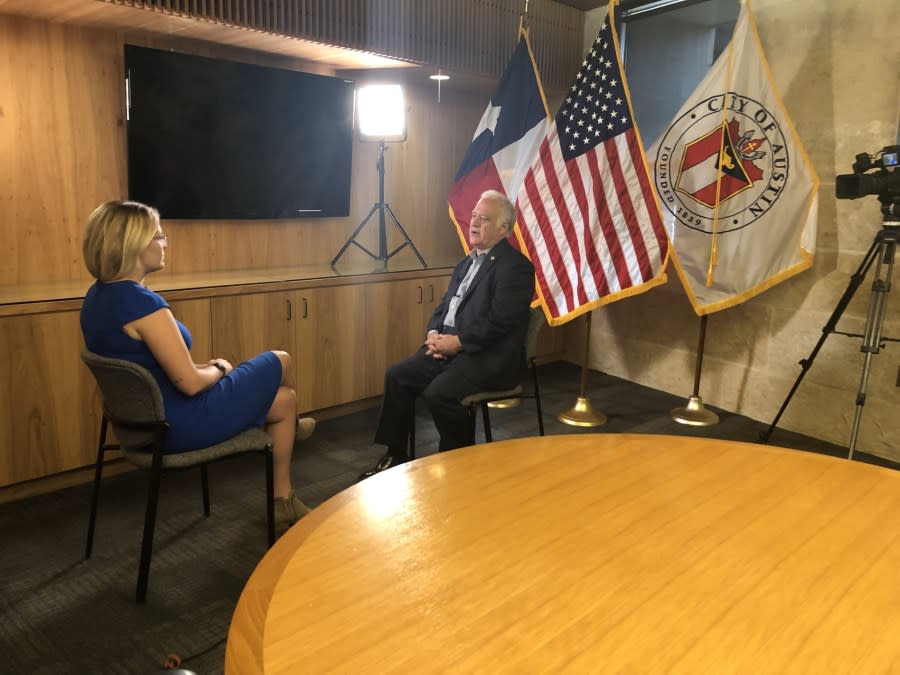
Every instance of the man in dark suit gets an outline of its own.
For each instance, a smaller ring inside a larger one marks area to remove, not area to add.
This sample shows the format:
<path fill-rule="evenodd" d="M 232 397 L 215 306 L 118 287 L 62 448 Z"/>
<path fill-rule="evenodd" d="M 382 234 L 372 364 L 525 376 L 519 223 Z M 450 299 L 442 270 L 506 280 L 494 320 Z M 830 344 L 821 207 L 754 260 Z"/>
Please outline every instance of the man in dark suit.
<path fill-rule="evenodd" d="M 482 194 L 472 213 L 469 231 L 470 254 L 456 266 L 447 291 L 429 321 L 425 343 L 414 355 L 388 368 L 385 377 L 385 396 L 375 441 L 389 449 L 375 466 L 361 475 L 361 479 L 406 461 L 409 432 L 414 419 L 415 399 L 421 395 L 431 412 L 440 436 L 439 450 L 443 451 L 474 444 L 475 419 L 459 401 L 477 391 L 505 389 L 515 387 L 524 358 L 524 343 L 529 320 L 529 309 L 534 290 L 534 268 L 528 259 L 507 242 L 515 221 L 515 209 L 504 194 L 492 190 Z"/>

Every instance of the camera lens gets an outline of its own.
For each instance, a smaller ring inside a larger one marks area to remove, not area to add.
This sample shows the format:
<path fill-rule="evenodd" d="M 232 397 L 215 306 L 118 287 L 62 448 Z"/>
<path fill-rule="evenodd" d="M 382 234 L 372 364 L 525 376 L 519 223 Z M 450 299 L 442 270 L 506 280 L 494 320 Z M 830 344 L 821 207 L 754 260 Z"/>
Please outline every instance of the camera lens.
<path fill-rule="evenodd" d="M 865 196 L 866 192 L 860 192 L 860 179 L 865 176 L 862 174 L 845 174 L 841 175 L 837 175 L 835 185 L 837 199 L 854 199 Z"/>

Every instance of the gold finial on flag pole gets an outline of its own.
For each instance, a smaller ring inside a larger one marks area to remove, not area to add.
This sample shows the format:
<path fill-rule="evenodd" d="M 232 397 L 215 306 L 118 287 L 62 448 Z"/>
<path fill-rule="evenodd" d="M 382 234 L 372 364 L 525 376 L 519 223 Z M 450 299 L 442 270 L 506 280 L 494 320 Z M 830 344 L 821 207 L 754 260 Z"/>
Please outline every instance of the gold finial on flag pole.
<path fill-rule="evenodd" d="M 693 426 L 711 426 L 719 423 L 719 417 L 713 412 L 706 409 L 699 394 L 699 389 L 708 315 L 701 316 L 700 334 L 698 344 L 693 393 L 685 407 L 673 409 L 670 414 L 673 420 L 680 423 Z"/>
<path fill-rule="evenodd" d="M 580 387 L 580 392 L 575 404 L 571 409 L 558 415 L 557 420 L 570 425 L 582 427 L 593 427 L 600 426 L 606 423 L 607 419 L 604 414 L 593 410 L 590 401 L 586 395 L 586 387 L 589 353 L 592 312 L 586 312 L 586 325 L 585 344 Z"/>

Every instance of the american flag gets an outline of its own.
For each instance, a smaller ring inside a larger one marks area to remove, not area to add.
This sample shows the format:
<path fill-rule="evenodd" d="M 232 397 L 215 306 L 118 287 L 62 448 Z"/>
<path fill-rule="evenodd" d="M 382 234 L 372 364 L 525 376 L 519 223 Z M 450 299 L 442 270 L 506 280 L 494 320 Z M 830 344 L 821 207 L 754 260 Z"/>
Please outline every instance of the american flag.
<path fill-rule="evenodd" d="M 652 180 L 649 175 L 617 53 L 611 2 L 609 13 L 541 146 L 520 190 L 517 204 L 520 233 L 536 270 L 539 294 L 551 325 L 562 324 L 595 307 L 642 292 L 664 282 L 669 247 Z"/>

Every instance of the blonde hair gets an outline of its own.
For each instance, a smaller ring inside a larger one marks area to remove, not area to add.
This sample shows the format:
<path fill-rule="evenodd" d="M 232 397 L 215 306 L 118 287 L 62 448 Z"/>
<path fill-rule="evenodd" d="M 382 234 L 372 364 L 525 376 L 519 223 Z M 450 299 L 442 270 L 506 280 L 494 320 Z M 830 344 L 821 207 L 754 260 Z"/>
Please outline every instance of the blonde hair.
<path fill-rule="evenodd" d="M 102 282 L 107 282 L 131 274 L 138 268 L 140 255 L 145 248 L 149 245 L 159 226 L 159 214 L 155 209 L 139 202 L 129 201 L 111 201 L 98 206 L 88 218 L 82 250 L 86 267 L 93 277 Z"/>

